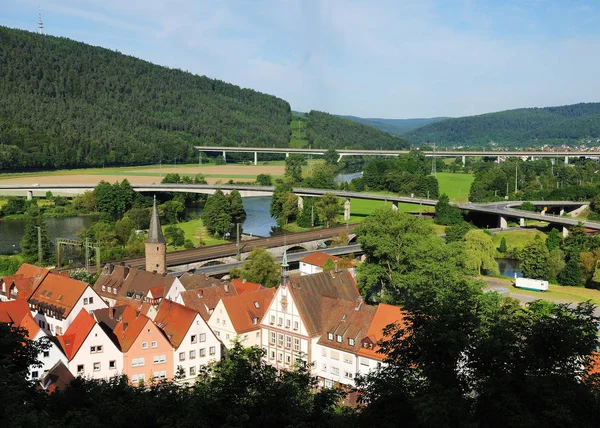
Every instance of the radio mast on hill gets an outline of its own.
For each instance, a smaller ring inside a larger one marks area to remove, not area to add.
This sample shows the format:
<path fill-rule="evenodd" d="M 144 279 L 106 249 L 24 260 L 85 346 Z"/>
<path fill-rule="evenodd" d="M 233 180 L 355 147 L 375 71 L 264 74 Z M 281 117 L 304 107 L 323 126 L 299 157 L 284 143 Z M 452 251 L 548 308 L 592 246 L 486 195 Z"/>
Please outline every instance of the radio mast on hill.
<path fill-rule="evenodd" d="M 43 34 L 43 23 L 41 17 L 41 7 L 39 7 L 38 10 L 38 22 L 39 34 Z"/>

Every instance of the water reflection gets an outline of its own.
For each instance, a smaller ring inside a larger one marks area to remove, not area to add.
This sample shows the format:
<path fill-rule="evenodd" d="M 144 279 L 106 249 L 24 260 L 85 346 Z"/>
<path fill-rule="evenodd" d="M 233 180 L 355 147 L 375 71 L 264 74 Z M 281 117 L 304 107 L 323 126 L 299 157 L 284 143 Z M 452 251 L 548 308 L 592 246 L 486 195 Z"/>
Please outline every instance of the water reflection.
<path fill-rule="evenodd" d="M 496 259 L 498 265 L 499 275 L 514 278 L 516 273 L 516 277 L 524 277 L 520 268 L 520 260 L 500 258 Z"/>

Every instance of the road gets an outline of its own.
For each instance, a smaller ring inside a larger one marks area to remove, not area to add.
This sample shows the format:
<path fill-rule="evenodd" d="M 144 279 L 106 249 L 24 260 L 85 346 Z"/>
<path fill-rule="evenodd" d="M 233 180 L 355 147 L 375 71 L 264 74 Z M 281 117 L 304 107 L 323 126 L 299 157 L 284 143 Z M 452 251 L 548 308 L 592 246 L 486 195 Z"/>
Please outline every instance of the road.
<path fill-rule="evenodd" d="M 349 225 L 348 228 L 344 226 L 325 229 L 319 229 L 303 232 L 280 235 L 272 237 L 254 239 L 240 242 L 240 252 L 248 252 L 255 248 L 270 248 L 289 245 L 301 244 L 305 242 L 319 240 L 325 241 L 338 236 L 343 233 L 353 234 L 355 225 Z M 233 243 L 198 248 L 167 253 L 167 266 L 174 266 L 181 265 L 226 257 L 231 257 L 237 255 L 237 245 Z M 112 263 L 123 263 L 128 266 L 139 268 L 145 268 L 145 258 L 119 260 Z"/>

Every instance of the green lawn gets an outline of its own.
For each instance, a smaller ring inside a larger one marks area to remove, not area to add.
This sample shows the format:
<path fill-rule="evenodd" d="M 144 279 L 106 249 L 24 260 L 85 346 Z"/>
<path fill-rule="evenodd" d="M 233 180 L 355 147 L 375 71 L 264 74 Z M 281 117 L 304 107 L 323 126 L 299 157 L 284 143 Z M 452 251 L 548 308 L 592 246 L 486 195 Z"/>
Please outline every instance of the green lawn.
<path fill-rule="evenodd" d="M 503 237 L 506 239 L 507 246 L 509 249 L 516 248 L 521 248 L 521 249 L 531 242 L 535 237 L 539 235 L 545 240 L 546 235 L 542 232 L 536 229 L 523 229 L 519 230 L 515 230 L 495 233 L 493 236 L 493 241 L 498 247 Z"/>
<path fill-rule="evenodd" d="M 368 216 L 372 214 L 376 210 L 384 206 L 391 206 L 392 202 L 378 201 L 374 201 L 359 199 L 350 199 L 350 210 L 351 214 L 350 219 L 350 223 L 360 223 Z M 419 213 L 421 208 L 423 213 L 428 212 L 434 212 L 434 207 L 424 206 L 421 207 L 417 204 L 401 203 L 397 205 L 400 212 L 413 213 Z"/>
<path fill-rule="evenodd" d="M 185 239 L 190 239 L 194 244 L 197 248 L 201 238 L 205 245 L 208 246 L 220 244 L 230 242 L 228 241 L 216 238 L 210 235 L 204 227 L 202 220 L 198 218 L 194 220 L 178 223 L 177 226 L 184 231 Z M 169 226 L 162 226 L 163 232 Z M 168 246 L 168 252 L 173 250 L 171 246 Z"/>
<path fill-rule="evenodd" d="M 451 201 L 458 202 L 467 202 L 471 184 L 474 180 L 474 174 L 440 172 L 436 174 L 439 184 L 439 193 L 448 195 Z"/>

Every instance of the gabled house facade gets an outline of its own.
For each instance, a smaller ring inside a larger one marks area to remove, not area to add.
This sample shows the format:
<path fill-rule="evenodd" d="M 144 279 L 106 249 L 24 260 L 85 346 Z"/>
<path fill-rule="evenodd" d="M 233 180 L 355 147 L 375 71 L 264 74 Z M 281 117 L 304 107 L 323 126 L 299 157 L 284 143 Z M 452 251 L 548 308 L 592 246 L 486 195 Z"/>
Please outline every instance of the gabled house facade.
<path fill-rule="evenodd" d="M 123 372 L 123 355 L 115 343 L 87 310 L 83 307 L 63 335 L 57 337 L 58 341 L 67 358 L 69 371 L 75 376 L 81 376 L 96 379 L 104 379 L 111 378 Z"/>
<path fill-rule="evenodd" d="M 211 362 L 222 359 L 222 343 L 199 313 L 191 309 L 166 299 L 161 303 L 154 321 L 168 339 L 173 349 L 172 369 L 174 374 L 183 374 L 183 381 L 193 382 L 202 368 Z"/>
<path fill-rule="evenodd" d="M 30 309 L 38 325 L 47 333 L 51 335 L 59 335 L 64 334 L 72 322 L 82 309 L 89 311 L 107 307 L 107 305 L 87 283 L 52 273 L 48 273 L 28 299 Z"/>
<path fill-rule="evenodd" d="M 250 291 L 234 296 L 225 297 L 220 300 L 213 312 L 208 323 L 215 333 L 223 342 L 227 348 L 231 348 L 234 339 L 237 338 L 244 347 L 258 346 L 262 346 L 261 333 L 261 323 L 266 310 L 267 310 L 277 290 L 270 288 L 261 288 L 255 291 Z"/>

